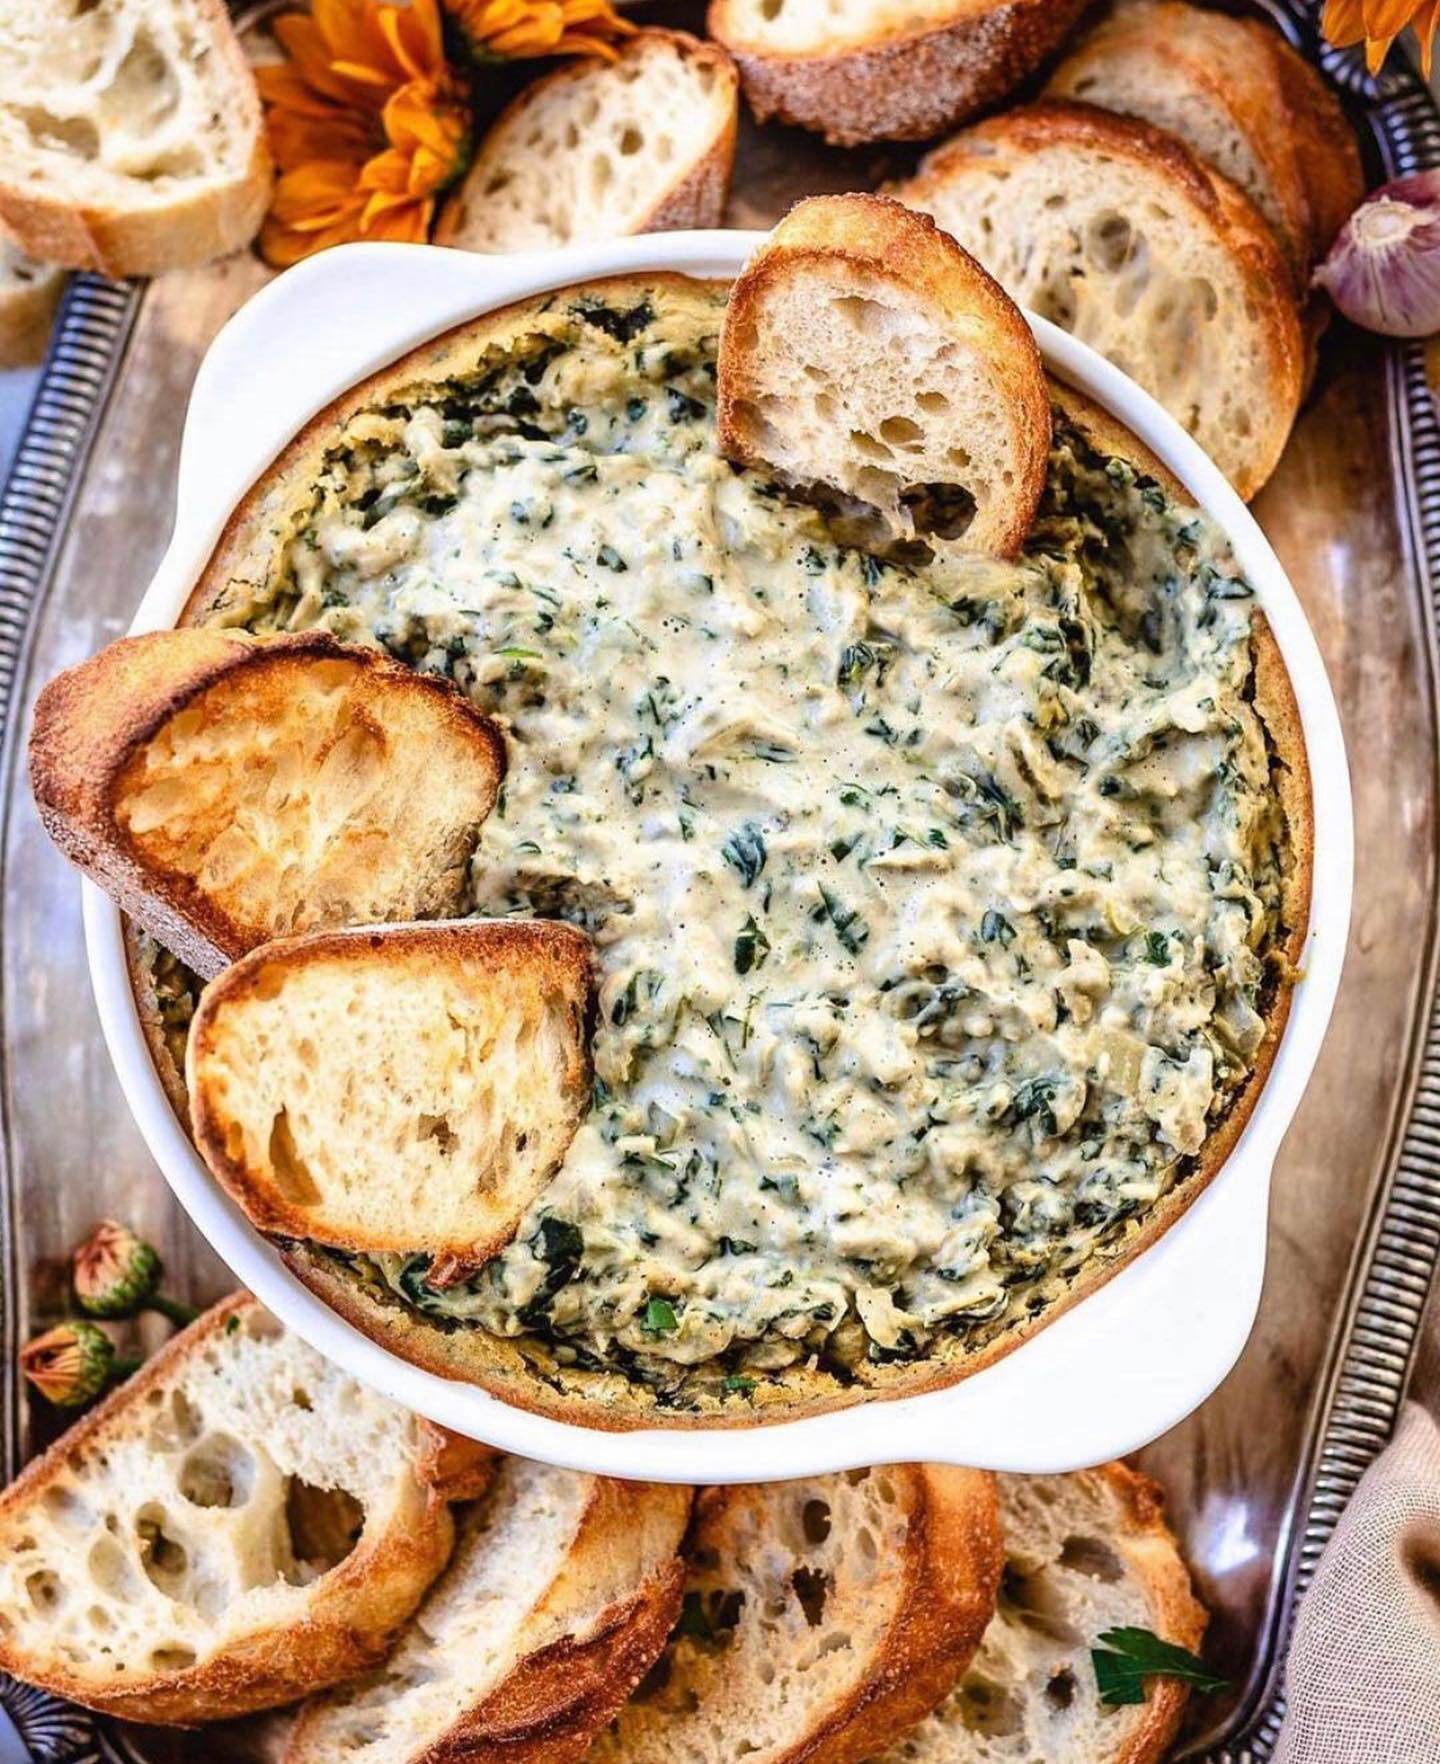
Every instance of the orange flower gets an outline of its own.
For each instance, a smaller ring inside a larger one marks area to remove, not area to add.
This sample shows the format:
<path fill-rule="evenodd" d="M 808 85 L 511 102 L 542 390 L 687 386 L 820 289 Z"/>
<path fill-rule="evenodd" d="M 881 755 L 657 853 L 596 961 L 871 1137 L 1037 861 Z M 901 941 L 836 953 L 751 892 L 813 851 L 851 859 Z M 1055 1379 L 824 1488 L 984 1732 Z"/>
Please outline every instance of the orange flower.
<path fill-rule="evenodd" d="M 616 13 L 610 0 L 446 0 L 447 9 L 455 19 L 470 55 L 477 61 L 576 54 L 615 59 L 618 53 L 613 40 L 634 33 L 636 27 Z"/>
<path fill-rule="evenodd" d="M 438 195 L 463 172 L 469 145 L 470 113 L 465 86 L 446 62 L 437 0 L 378 5 L 377 0 L 314 0 L 311 16 L 285 15 L 273 27 L 288 60 L 256 70 L 279 176 L 261 238 L 262 254 L 281 268 L 327 246 L 363 238 L 422 242 L 428 238 Z"/>
<path fill-rule="evenodd" d="M 1326 0 L 1322 21 L 1323 34 L 1340 48 L 1365 42 L 1369 72 L 1378 73 L 1394 40 L 1408 25 L 1413 27 L 1419 40 L 1424 74 L 1430 76 L 1434 40 L 1440 21 L 1440 0 Z"/>

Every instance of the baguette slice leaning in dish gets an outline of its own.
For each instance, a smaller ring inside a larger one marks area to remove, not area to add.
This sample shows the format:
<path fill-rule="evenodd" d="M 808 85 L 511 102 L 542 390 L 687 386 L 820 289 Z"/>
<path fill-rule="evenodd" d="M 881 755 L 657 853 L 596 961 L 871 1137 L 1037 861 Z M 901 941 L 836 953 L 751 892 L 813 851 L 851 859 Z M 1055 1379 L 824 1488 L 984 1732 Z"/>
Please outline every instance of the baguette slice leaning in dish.
<path fill-rule="evenodd" d="M 739 62 L 747 99 L 761 123 L 774 118 L 818 131 L 834 144 L 928 139 L 976 112 L 998 103 L 1061 45 L 1091 0 L 867 0 L 711 0 L 707 29 Z"/>
<path fill-rule="evenodd" d="M 893 194 L 933 217 L 983 262 L 1016 300 L 1089 343 L 1152 393 L 1199 442 L 1244 498 L 1253 497 L 1274 469 L 1292 426 L 1306 375 L 1305 343 L 1290 271 L 1267 224 L 1238 188 L 1203 166 L 1177 139 L 1150 125 L 1084 105 L 1045 102 L 989 119 L 936 149 Z"/>
<path fill-rule="evenodd" d="M 1050 400 L 1040 354 L 1021 313 L 988 273 L 930 220 L 880 196 L 816 197 L 797 204 L 746 264 L 727 306 L 719 353 L 717 436 L 726 455 L 804 487 L 821 486 L 878 514 L 887 541 L 957 541 L 960 549 L 1007 557 L 1020 550 L 1043 492 L 1051 432 Z"/>
<path fill-rule="evenodd" d="M 474 1495 L 489 1472 L 470 1449 L 360 1385 L 288 1332 L 243 1293 L 221 1303 L 180 1334 L 22 1474 L 0 1498 L 0 1668 L 73 1700 L 132 1720 L 189 1723 L 274 1707 L 351 1676 L 380 1659 L 450 1555 L 454 1533 L 447 1500 L 428 1478 L 444 1463 L 448 1490 Z"/>
<path fill-rule="evenodd" d="M 504 746 L 499 731 L 452 684 L 394 663 L 376 649 L 342 646 L 321 632 L 250 641 L 219 630 L 181 629 L 121 640 L 49 683 L 38 700 L 30 749 L 32 783 L 42 820 L 61 850 L 165 946 L 205 977 L 269 938 L 318 927 L 448 916 L 460 911 L 470 856 L 504 774 Z"/>
<path fill-rule="evenodd" d="M 562 922 L 470 920 L 313 934 L 265 945 L 225 970 L 202 994 L 188 1040 L 187 1075 L 194 1140 L 215 1175 L 261 1230 L 367 1254 L 425 1249 L 434 1257 L 427 1278 L 443 1286 L 501 1249 L 565 1154 L 589 1099 L 588 1023 L 592 983 L 591 947 L 587 936 Z"/>
<path fill-rule="evenodd" d="M 0 370 L 32 365 L 41 361 L 65 280 L 64 272 L 53 265 L 34 262 L 9 241 L 0 238 Z"/>
<path fill-rule="evenodd" d="M 722 49 L 679 32 L 647 29 L 624 40 L 616 61 L 581 60 L 530 85 L 509 105 L 480 144 L 474 165 L 441 214 L 436 242 L 481 252 L 537 250 L 631 234 L 719 226 L 723 216 L 734 158 L 738 105 L 737 71 Z"/>
<path fill-rule="evenodd" d="M 592 1764 L 849 1764 L 868 1759 L 926 1714 L 956 1684 L 992 1615 L 1002 1556 L 994 1482 L 987 1474 L 953 1467 L 911 1465 L 865 1469 L 777 1484 L 707 1489 L 698 1498 L 682 1618 L 671 1644 L 650 1676 L 592 1751 Z"/>
<path fill-rule="evenodd" d="M 1149 1679 L 1145 1703 L 1115 1708 L 1101 1704 L 1090 1649 L 1112 1627 L 1137 1626 L 1190 1651 L 1200 1648 L 1207 1616 L 1192 1594 L 1188 1573 L 1164 1518 L 1159 1489 L 1119 1462 L 1071 1475 L 998 1478 L 1006 1559 L 997 1612 L 968 1671 L 946 1701 L 873 1764 L 1157 1764 L 1168 1755 L 1185 1709 L 1187 1687 L 1172 1678 Z"/>
<path fill-rule="evenodd" d="M 1131 0 L 1089 33 L 1053 74 L 1046 92 L 1056 98 L 1083 101 L 1145 120 L 1176 135 L 1204 162 L 1239 185 L 1271 225 L 1304 291 L 1314 264 L 1326 254 L 1339 227 L 1363 198 L 1365 186 L 1357 142 L 1337 99 L 1319 73 L 1268 23 L 1226 15 L 1179 0 Z"/>
<path fill-rule="evenodd" d="M 507 1457 L 485 1502 L 462 1520 L 455 1555 L 388 1661 L 373 1672 L 303 1706 L 283 1758 L 288 1764 L 462 1764 L 566 1764 L 579 1759 L 657 1657 L 679 1612 L 684 1570 L 679 1554 L 692 1500 L 689 1489 L 613 1481 Z"/>
<path fill-rule="evenodd" d="M 124 277 L 196 265 L 245 246 L 256 235 L 267 205 L 272 176 L 258 93 L 222 0 L 98 0 L 57 8 L 54 0 L 8 0 L 0 10 L 0 223 L 26 252 L 44 261 Z"/>

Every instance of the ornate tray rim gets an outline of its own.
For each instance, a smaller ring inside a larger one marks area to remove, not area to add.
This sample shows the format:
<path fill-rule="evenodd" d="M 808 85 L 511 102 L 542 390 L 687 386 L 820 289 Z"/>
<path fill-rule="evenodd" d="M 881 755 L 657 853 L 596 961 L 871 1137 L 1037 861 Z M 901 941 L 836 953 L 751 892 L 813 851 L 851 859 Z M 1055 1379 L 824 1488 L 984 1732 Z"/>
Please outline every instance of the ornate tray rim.
<path fill-rule="evenodd" d="M 1421 995 L 1431 1002 L 1413 1025 L 1407 1076 L 1388 1136 L 1387 1154 L 1326 1356 L 1282 1543 L 1283 1574 L 1276 1578 L 1251 1689 L 1220 1735 L 1208 1736 L 1180 1755 L 1209 1764 L 1259 1764 L 1272 1755 L 1284 1713 L 1283 1654 L 1297 1604 L 1343 1509 L 1368 1464 L 1385 1444 L 1400 1410 L 1440 1252 L 1440 1009 L 1433 938 L 1426 941 L 1431 954 Z M 70 280 L 20 444 L 0 496 L 0 815 L 8 815 L 23 749 L 15 708 L 23 703 L 31 630 L 48 592 L 55 556 L 144 297 L 144 286 L 81 273 Z M 1426 376 L 1424 345 L 1409 342 L 1388 351 L 1386 381 L 1391 453 L 1406 560 L 1425 611 L 1432 692 L 1440 679 L 1440 424 Z M 1372 79 L 1357 54 L 1336 52 L 1317 41 L 1315 0 L 1258 0 L 1346 97 L 1369 131 L 1386 177 L 1440 166 L 1440 111 L 1416 73 L 1398 63 Z M 0 1752 L 11 1724 L 39 1764 L 146 1764 L 120 1728 L 0 1678 Z M 18 1315 L 7 1296 L 20 1287 L 8 1053 L 0 1042 L 0 1468 L 8 1479 L 20 1465 L 22 1395 L 16 1365 Z"/>

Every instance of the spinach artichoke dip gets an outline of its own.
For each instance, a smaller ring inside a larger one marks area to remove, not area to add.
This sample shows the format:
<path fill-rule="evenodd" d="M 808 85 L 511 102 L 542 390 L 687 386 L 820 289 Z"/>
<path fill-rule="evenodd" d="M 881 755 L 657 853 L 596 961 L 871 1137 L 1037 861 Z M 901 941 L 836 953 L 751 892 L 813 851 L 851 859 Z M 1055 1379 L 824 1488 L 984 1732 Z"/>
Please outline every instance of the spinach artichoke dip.
<path fill-rule="evenodd" d="M 262 591 L 218 602 L 206 615 L 262 633 L 321 627 L 451 678 L 507 730 L 508 777 L 472 864 L 475 913 L 566 918 L 592 934 L 600 968 L 592 1106 L 559 1170 L 503 1253 L 455 1284 L 426 1255 L 343 1259 L 369 1291 L 443 1327 L 525 1339 L 552 1364 L 621 1374 L 679 1408 L 696 1388 L 741 1402 L 782 1369 L 806 1366 L 847 1382 L 959 1336 L 969 1352 L 1046 1310 L 1082 1272 L 1124 1246 L 1177 1184 L 1202 1180 L 1210 1141 L 1252 1074 L 1279 991 L 1292 834 L 1272 777 L 1278 758 L 1255 704 L 1254 601 L 1217 532 L 1130 463 L 1103 455 L 1058 411 L 1045 502 L 1021 559 L 884 561 L 843 544 L 823 513 L 717 456 L 712 419 L 723 288 L 677 279 L 553 295 L 496 332 L 472 372 L 378 395 L 329 451 Z"/>

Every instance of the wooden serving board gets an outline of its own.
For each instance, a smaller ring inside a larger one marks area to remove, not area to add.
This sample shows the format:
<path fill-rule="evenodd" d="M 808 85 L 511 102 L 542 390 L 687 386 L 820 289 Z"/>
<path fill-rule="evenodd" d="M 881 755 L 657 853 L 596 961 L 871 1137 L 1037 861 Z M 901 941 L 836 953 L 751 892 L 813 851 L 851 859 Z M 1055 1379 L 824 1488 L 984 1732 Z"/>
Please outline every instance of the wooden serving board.
<path fill-rule="evenodd" d="M 1206 1655 L 1238 1688 L 1202 1706 L 1186 1754 L 1235 1761 L 1266 1756 L 1278 1721 L 1278 1667 L 1289 1610 L 1344 1497 L 1393 1420 L 1440 1241 L 1440 1052 L 1430 1046 L 1436 968 L 1437 724 L 1434 585 L 1440 570 L 1440 441 L 1419 347 L 1392 348 L 1337 324 L 1323 343 L 1317 380 L 1281 466 L 1255 510 L 1305 603 L 1330 669 L 1351 755 L 1357 838 L 1355 913 L 1345 979 L 1321 1064 L 1276 1168 L 1265 1301 L 1238 1367 L 1205 1407 L 1141 1456 L 1162 1483 L 1214 1624 Z M 15 1345 L 62 1309 L 66 1252 L 100 1215 L 124 1217 L 162 1248 L 172 1291 L 203 1303 L 233 1284 L 173 1201 L 130 1120 L 102 1044 L 89 990 L 75 878 L 42 835 L 23 778 L 23 740 L 33 693 L 47 678 L 123 632 L 169 536 L 182 416 L 198 362 L 220 325 L 269 275 L 250 254 L 136 289 L 82 277 L 72 287 L 26 438 L 0 509 L 0 711 L 8 712 L 0 800 L 0 1110 L 0 1406 L 4 1446 L 13 1461 L 44 1442 L 53 1418 L 27 1409 L 11 1369 Z M 799 130 L 743 125 L 729 223 L 765 227 L 803 193 L 873 187 L 914 160 L 902 150 L 833 151 Z M 0 1680 L 0 1707 L 26 1726 L 34 1759 L 257 1760 L 273 1723 L 236 1724 L 199 1737 L 140 1734 L 57 1713 Z M 1375 173 L 1440 162 L 1440 117 L 1416 80 L 1399 72 L 1374 86 L 1346 59 L 1327 57 L 1327 70 L 1348 84 Z M 1268 9 L 1307 44 L 1308 5 L 1275 0 Z M 699 28 L 694 0 L 660 0 L 656 20 Z M 164 1333 L 152 1318 L 136 1334 L 147 1349 Z"/>

